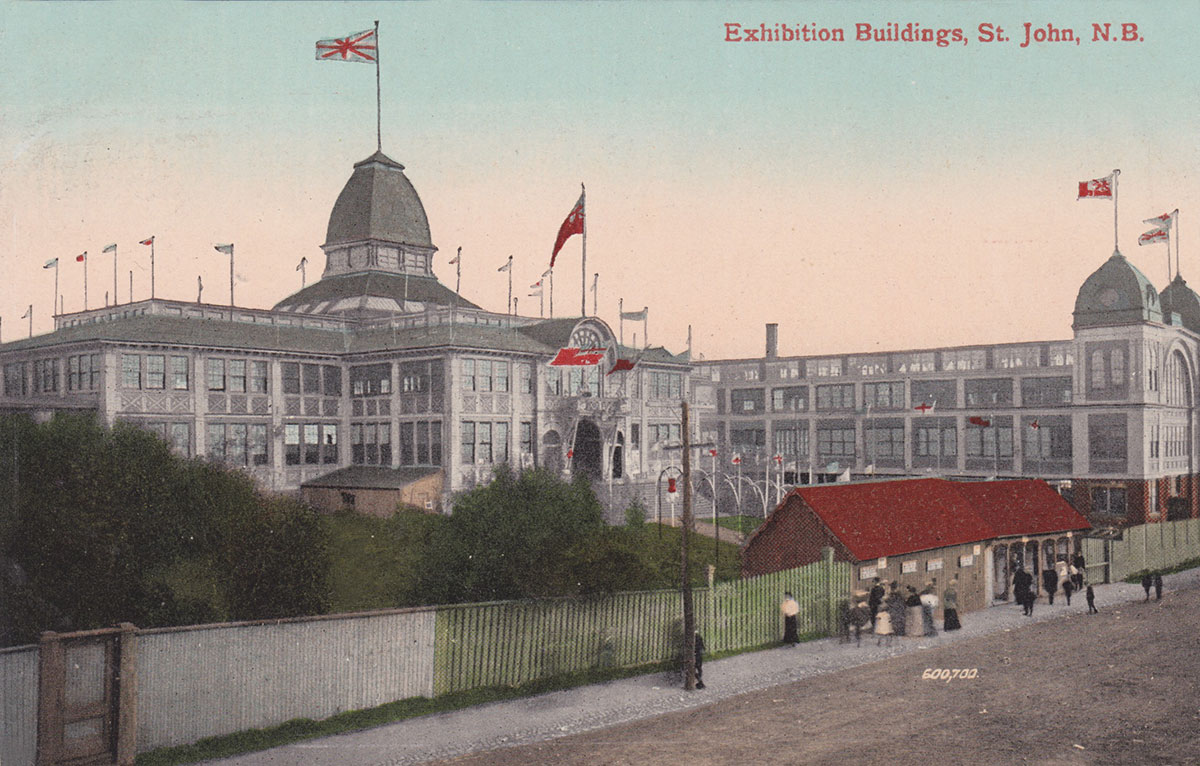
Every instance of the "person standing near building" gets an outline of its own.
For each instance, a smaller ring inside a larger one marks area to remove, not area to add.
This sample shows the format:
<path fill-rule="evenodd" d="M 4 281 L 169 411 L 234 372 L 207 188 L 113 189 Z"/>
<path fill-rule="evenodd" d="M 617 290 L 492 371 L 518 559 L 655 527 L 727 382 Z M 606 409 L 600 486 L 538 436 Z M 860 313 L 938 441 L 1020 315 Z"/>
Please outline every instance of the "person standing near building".
<path fill-rule="evenodd" d="M 1049 605 L 1053 605 L 1054 596 L 1058 585 L 1058 575 L 1056 569 L 1048 566 L 1042 571 L 1043 580 L 1043 584 L 1047 594 Z"/>
<path fill-rule="evenodd" d="M 1088 614 L 1098 613 L 1098 610 L 1095 606 L 1095 596 L 1093 587 L 1091 583 L 1088 583 L 1086 587 L 1086 598 L 1088 605 Z"/>
<path fill-rule="evenodd" d="M 1155 596 L 1156 600 L 1161 600 L 1163 585 L 1162 577 L 1160 573 L 1156 573 L 1153 580 L 1153 584 L 1155 592 Z"/>
<path fill-rule="evenodd" d="M 1021 566 L 1014 575 L 1014 595 L 1017 602 L 1022 606 L 1024 615 L 1028 616 L 1032 614 L 1032 587 L 1033 577 Z"/>
<path fill-rule="evenodd" d="M 1147 570 L 1142 577 L 1141 584 L 1145 593 L 1145 597 L 1144 601 L 1149 602 L 1150 590 L 1153 584 L 1153 579 L 1149 571 Z"/>
<path fill-rule="evenodd" d="M 1082 590 L 1086 568 L 1084 556 L 1080 553 L 1076 553 L 1073 559 L 1072 566 L 1072 577 L 1074 581 L 1076 591 Z"/>
<path fill-rule="evenodd" d="M 872 630 L 874 631 L 876 627 L 877 615 L 881 607 L 885 593 L 885 589 L 880 582 L 880 577 L 875 577 L 869 593 L 868 608 L 869 606 Z"/>
<path fill-rule="evenodd" d="M 897 581 L 893 581 L 890 586 L 890 591 L 885 600 L 884 608 L 888 611 L 893 635 L 905 636 L 906 625 L 905 614 L 906 609 L 904 598 L 899 590 Z"/>
<path fill-rule="evenodd" d="M 867 593 L 862 591 L 856 591 L 855 596 L 858 600 L 854 608 L 851 609 L 849 615 L 849 623 L 853 627 L 856 646 L 861 646 L 861 635 L 863 628 L 867 626 L 870 622 L 870 615 L 866 599 Z"/>
<path fill-rule="evenodd" d="M 919 597 L 922 618 L 923 634 L 926 637 L 936 637 L 937 633 L 934 621 L 934 612 L 938 605 L 938 598 L 935 593 L 933 583 L 931 582 L 926 585 Z"/>
<path fill-rule="evenodd" d="M 705 647 L 701 634 L 697 631 L 694 636 L 694 660 L 695 678 L 696 682 L 695 687 L 698 691 L 704 689 L 705 685 L 702 680 L 702 674 L 703 658 Z"/>
<path fill-rule="evenodd" d="M 950 631 L 960 629 L 961 625 L 958 615 L 957 592 L 956 588 L 957 584 L 957 578 L 952 578 L 943 594 L 943 601 L 944 631 Z"/>
<path fill-rule="evenodd" d="M 1070 606 L 1072 593 L 1075 591 L 1074 583 L 1068 578 L 1063 580 L 1062 585 L 1063 590 L 1066 600 L 1068 606 Z"/>
<path fill-rule="evenodd" d="M 783 601 L 781 602 L 780 609 L 784 622 L 784 628 L 783 643 L 793 646 L 799 643 L 797 624 L 797 617 L 799 609 L 798 603 L 794 598 L 791 592 L 785 592 Z"/>

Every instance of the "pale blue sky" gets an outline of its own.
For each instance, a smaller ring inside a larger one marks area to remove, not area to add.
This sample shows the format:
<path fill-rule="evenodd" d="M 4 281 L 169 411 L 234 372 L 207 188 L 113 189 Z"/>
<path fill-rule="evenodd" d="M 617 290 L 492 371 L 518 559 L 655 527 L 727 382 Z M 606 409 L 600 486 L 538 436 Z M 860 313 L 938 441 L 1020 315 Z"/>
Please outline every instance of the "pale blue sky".
<path fill-rule="evenodd" d="M 374 149 L 374 72 L 371 66 L 315 62 L 312 43 L 381 23 L 385 151 L 404 163 L 426 206 L 444 280 L 444 258 L 464 247 L 464 293 L 502 311 L 506 286 L 491 276 L 510 252 L 516 254 L 519 291 L 541 273 L 554 232 L 585 181 L 589 191 L 589 271 L 601 272 L 601 316 L 614 319 L 617 299 L 651 307 L 651 340 L 679 348 L 694 323 L 697 351 L 726 356 L 759 353 L 763 321 L 779 321 L 786 354 L 1068 336 L 1074 290 L 1111 251 L 1111 208 L 1073 200 L 1076 182 L 1121 167 L 1122 250 L 1161 287 L 1167 273 L 1162 249 L 1134 246 L 1141 219 L 1180 207 L 1186 277 L 1198 162 L 1195 35 L 1200 9 L 1193 3 L 558 3 L 500 1 L 485 3 L 3 3 L 0 33 L 7 54 L 0 75 L 0 266 L 15 277 L 0 293 L 5 339 L 28 330 L 17 318 L 35 302 L 35 332 L 47 330 L 52 277 L 40 267 L 48 257 L 63 257 L 60 288 L 71 311 L 81 305 L 80 276 L 64 260 L 87 248 L 94 307 L 113 264 L 94 255 L 115 239 L 124 257 L 117 293 L 127 301 L 127 268 L 135 268 L 135 298 L 145 292 L 136 239 L 155 233 L 160 244 L 159 295 L 193 299 L 196 274 L 204 274 L 207 300 L 222 301 L 221 265 L 203 252 L 211 240 L 240 242 L 239 303 L 268 306 L 298 287 L 276 277 L 306 254 L 319 270 L 326 216 L 353 164 Z M 894 22 L 963 28 L 970 43 L 941 49 L 928 43 L 725 43 L 725 22 L 842 26 Z M 1017 48 L 1023 21 L 1075 28 L 1085 42 Z M 1091 23 L 1136 21 L 1144 43 L 1091 43 Z M 555 303 L 578 308 L 578 249 L 566 250 Z M 947 283 L 940 319 L 921 316 L 932 278 Z M 975 39 L 980 22 L 1001 23 L 1014 41 L 984 44 Z M 1040 307 L 1033 315 L 1010 316 L 1021 298 Z M 847 291 L 860 296 L 849 316 L 843 308 Z M 943 317 L 961 313 L 973 318 L 947 327 Z"/>

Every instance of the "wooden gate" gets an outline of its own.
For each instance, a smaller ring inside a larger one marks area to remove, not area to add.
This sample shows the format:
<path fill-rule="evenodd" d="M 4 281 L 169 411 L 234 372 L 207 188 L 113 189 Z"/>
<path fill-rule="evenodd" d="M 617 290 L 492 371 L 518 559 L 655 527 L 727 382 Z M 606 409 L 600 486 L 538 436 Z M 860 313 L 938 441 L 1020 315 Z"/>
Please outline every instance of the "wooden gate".
<path fill-rule="evenodd" d="M 134 763 L 136 740 L 136 679 L 135 675 L 136 627 L 123 622 L 118 628 L 66 633 L 44 632 L 39 643 L 39 686 L 37 752 L 37 766 L 90 766 L 96 764 L 130 766 Z"/>

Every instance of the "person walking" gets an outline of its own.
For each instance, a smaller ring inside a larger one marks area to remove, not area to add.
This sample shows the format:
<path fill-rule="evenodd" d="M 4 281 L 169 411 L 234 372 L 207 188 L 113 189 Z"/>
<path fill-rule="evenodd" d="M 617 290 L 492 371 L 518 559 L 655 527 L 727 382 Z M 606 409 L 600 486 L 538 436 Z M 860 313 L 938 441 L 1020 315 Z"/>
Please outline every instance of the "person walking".
<path fill-rule="evenodd" d="M 797 624 L 797 617 L 799 609 L 798 603 L 794 598 L 791 592 L 785 592 L 783 601 L 781 602 L 780 609 L 784 622 L 784 628 L 783 643 L 793 646 L 799 643 Z"/>
<path fill-rule="evenodd" d="M 934 622 L 934 611 L 938 605 L 938 598 L 935 593 L 933 584 L 930 581 L 923 590 L 919 598 L 921 609 L 923 629 L 923 635 L 926 637 L 937 637 L 937 631 Z"/>
<path fill-rule="evenodd" d="M 1142 577 L 1141 584 L 1145 593 L 1145 597 L 1144 601 L 1149 602 L 1150 592 L 1153 583 L 1153 579 L 1149 571 L 1146 571 Z"/>
<path fill-rule="evenodd" d="M 891 615 L 886 600 L 881 602 L 881 606 L 877 613 L 874 628 L 874 632 L 877 637 L 877 646 L 882 646 L 886 636 L 888 646 L 891 646 L 894 632 Z"/>
<path fill-rule="evenodd" d="M 1047 594 L 1049 605 L 1053 605 L 1054 597 L 1058 584 L 1058 574 L 1054 567 L 1046 567 L 1042 573 L 1044 587 Z"/>
<path fill-rule="evenodd" d="M 879 577 L 875 577 L 869 593 L 868 605 L 870 612 L 872 630 L 874 630 L 876 625 L 877 615 L 881 607 L 885 593 L 885 589 L 881 583 Z"/>
<path fill-rule="evenodd" d="M 867 602 L 863 597 L 867 596 L 866 592 L 859 591 L 854 594 L 858 600 L 854 608 L 850 610 L 848 617 L 849 624 L 853 627 L 856 646 L 861 646 L 861 634 L 864 627 L 870 623 L 870 615 Z"/>
<path fill-rule="evenodd" d="M 1075 589 L 1074 584 L 1070 579 L 1064 579 L 1062 583 L 1063 592 L 1068 606 L 1071 604 L 1071 596 Z"/>
<path fill-rule="evenodd" d="M 1156 600 L 1161 600 L 1163 585 L 1162 575 L 1159 572 L 1154 575 L 1153 587 L 1154 586 Z"/>
<path fill-rule="evenodd" d="M 1086 587 L 1086 598 L 1088 605 L 1088 614 L 1098 613 L 1098 610 L 1095 606 L 1095 596 L 1093 587 L 1091 583 L 1088 583 Z"/>
<path fill-rule="evenodd" d="M 889 614 L 893 635 L 905 636 L 906 626 L 906 607 L 904 598 L 899 590 L 897 581 L 892 581 L 890 588 L 890 592 L 885 601 L 885 607 Z"/>
<path fill-rule="evenodd" d="M 1076 591 L 1082 590 L 1086 568 L 1085 563 L 1085 559 L 1082 553 L 1076 553 L 1073 558 L 1072 565 L 1072 577 L 1074 581 Z"/>
<path fill-rule="evenodd" d="M 702 680 L 702 674 L 703 658 L 705 647 L 701 634 L 697 630 L 694 637 L 694 653 L 695 685 L 695 689 L 700 690 L 704 689 L 705 685 Z"/>
<path fill-rule="evenodd" d="M 1014 595 L 1017 602 L 1022 606 L 1024 615 L 1029 617 L 1032 613 L 1032 604 L 1033 596 L 1032 587 L 1033 577 L 1021 566 L 1014 575 Z"/>
<path fill-rule="evenodd" d="M 958 615 L 957 593 L 956 589 L 957 583 L 957 578 L 952 578 L 943 594 L 943 611 L 944 621 L 943 626 L 945 631 L 950 631 L 960 629 L 961 625 Z"/>
<path fill-rule="evenodd" d="M 921 602 L 920 597 L 914 586 L 907 586 L 907 595 L 905 599 L 906 617 L 906 636 L 919 637 L 923 636 L 923 623 Z"/>

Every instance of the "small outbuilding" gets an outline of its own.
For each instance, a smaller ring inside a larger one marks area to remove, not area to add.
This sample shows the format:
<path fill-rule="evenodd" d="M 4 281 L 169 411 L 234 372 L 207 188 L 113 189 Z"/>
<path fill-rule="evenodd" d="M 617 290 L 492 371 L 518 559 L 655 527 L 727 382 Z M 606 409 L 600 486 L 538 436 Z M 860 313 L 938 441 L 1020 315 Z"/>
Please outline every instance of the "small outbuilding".
<path fill-rule="evenodd" d="M 1017 568 L 1025 567 L 1041 585 L 1040 568 L 1066 560 L 1076 552 L 1075 537 L 1091 525 L 1043 480 L 964 482 L 933 478 L 805 486 L 793 489 L 745 543 L 742 555 L 742 576 L 752 576 L 794 568 L 819 561 L 823 547 L 832 547 L 835 559 L 852 563 L 851 589 L 868 589 L 874 578 L 920 589 L 934 581 L 939 592 L 955 577 L 960 611 L 969 611 L 1011 599 L 1010 581 Z"/>
<path fill-rule="evenodd" d="M 441 469 L 434 467 L 409 467 L 396 469 L 378 466 L 357 465 L 337 470 L 301 484 L 302 500 L 318 509 L 331 512 L 348 508 L 360 513 L 377 516 L 390 516 L 402 505 L 432 512 L 439 512 L 443 485 Z"/>

